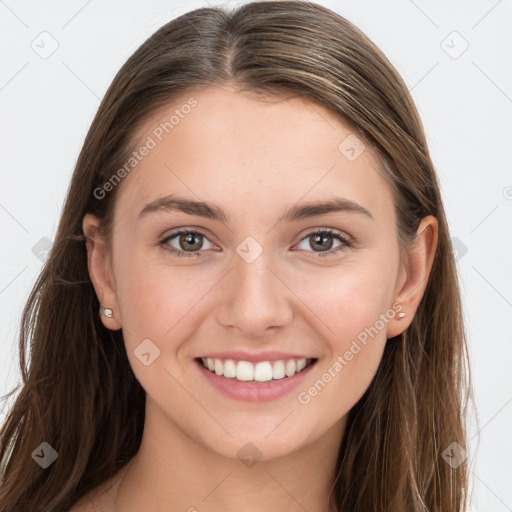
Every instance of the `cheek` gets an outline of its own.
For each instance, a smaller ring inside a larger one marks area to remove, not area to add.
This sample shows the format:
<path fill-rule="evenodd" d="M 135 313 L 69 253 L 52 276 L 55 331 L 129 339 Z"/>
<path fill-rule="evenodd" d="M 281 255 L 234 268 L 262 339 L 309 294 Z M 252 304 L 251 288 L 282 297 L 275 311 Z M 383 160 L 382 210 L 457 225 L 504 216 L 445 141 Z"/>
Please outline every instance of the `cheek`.
<path fill-rule="evenodd" d="M 395 311 L 386 309 L 385 293 L 372 292 L 373 288 L 353 289 L 346 287 L 343 292 L 338 291 L 335 300 L 331 299 L 328 303 L 329 310 L 323 312 L 331 318 L 329 328 L 334 332 L 324 336 L 329 355 L 320 361 L 317 369 L 298 391 L 296 398 L 302 413 L 312 418 L 318 418 L 314 430 L 320 432 L 325 425 L 333 425 L 346 415 L 362 397 L 370 385 L 378 369 L 386 343 L 386 325 L 393 317 Z"/>
<path fill-rule="evenodd" d="M 116 261 L 116 279 L 117 293 L 121 311 L 123 331 L 127 349 L 134 349 L 143 339 L 151 339 L 162 352 L 174 353 L 183 339 L 187 339 L 197 327 L 197 315 L 209 293 L 221 277 L 211 270 L 203 270 L 196 266 L 172 266 L 161 257 L 157 259 L 142 255 Z"/>
<path fill-rule="evenodd" d="M 302 388 L 297 401 L 305 406 L 309 404 L 330 421 L 334 421 L 347 413 L 362 396 L 369 386 L 379 366 L 386 343 L 386 326 L 394 318 L 395 312 L 391 307 L 395 270 L 392 259 L 385 262 L 381 259 L 380 264 L 355 264 L 332 273 L 332 277 L 319 287 L 307 286 L 308 290 L 303 289 L 302 294 L 309 290 L 307 305 L 317 314 L 327 328 L 322 330 L 329 353 L 314 377 Z"/>
<path fill-rule="evenodd" d="M 174 403 L 184 408 L 187 404 L 187 396 L 181 396 L 180 388 L 173 377 L 178 368 L 187 362 L 177 358 L 180 346 L 193 335 L 197 325 L 197 313 L 201 298 L 205 296 L 212 287 L 205 277 L 192 276 L 194 271 L 183 269 L 179 270 L 152 263 L 147 257 L 143 262 L 133 258 L 130 262 L 120 262 L 118 269 L 119 286 L 118 294 L 122 317 L 122 326 L 127 356 L 136 377 L 147 392 L 165 403 L 172 393 Z"/>
<path fill-rule="evenodd" d="M 386 265 L 383 261 L 371 265 L 366 259 L 356 262 L 348 262 L 337 269 L 323 269 L 317 273 L 316 277 L 311 275 L 297 288 L 297 295 L 304 299 L 305 305 L 315 312 L 326 328 L 325 333 L 333 350 L 340 351 L 346 350 L 347 343 L 365 329 L 374 325 L 381 313 L 385 313 L 390 306 L 393 296 L 395 269 L 393 264 Z"/>
<path fill-rule="evenodd" d="M 317 371 L 314 377 L 307 382 L 298 393 L 296 398 L 300 408 L 300 413 L 310 418 L 317 418 L 314 430 L 320 432 L 328 425 L 333 425 L 345 417 L 362 397 L 369 387 L 379 366 L 385 346 L 385 339 L 376 337 L 366 344 L 359 343 L 348 343 L 345 351 L 338 352 L 332 359 L 325 362 Z"/>

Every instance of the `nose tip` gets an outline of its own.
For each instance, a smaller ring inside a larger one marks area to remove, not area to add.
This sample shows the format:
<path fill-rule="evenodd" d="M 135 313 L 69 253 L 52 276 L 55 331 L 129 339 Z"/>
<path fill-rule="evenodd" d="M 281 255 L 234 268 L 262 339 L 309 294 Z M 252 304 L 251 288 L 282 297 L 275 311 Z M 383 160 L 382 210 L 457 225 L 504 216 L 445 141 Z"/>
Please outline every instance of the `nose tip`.
<path fill-rule="evenodd" d="M 289 303 L 289 292 L 287 288 L 269 265 L 269 258 L 266 258 L 263 250 L 253 259 L 256 247 L 250 241 L 246 241 L 248 250 L 244 255 L 249 257 L 250 263 L 242 256 L 236 261 L 233 269 L 228 278 L 231 282 L 224 287 L 224 300 L 219 319 L 223 325 L 238 329 L 247 336 L 258 336 L 270 329 L 287 324 L 291 318 L 291 309 Z"/>

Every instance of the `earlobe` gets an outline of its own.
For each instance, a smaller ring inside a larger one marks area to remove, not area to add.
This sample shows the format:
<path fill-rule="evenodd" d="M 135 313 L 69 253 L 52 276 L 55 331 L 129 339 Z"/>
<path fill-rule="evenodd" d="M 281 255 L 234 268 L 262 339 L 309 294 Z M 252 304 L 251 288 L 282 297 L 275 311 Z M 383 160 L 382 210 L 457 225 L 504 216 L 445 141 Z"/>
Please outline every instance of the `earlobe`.
<path fill-rule="evenodd" d="M 108 329 L 117 330 L 121 328 L 121 320 L 120 313 L 110 261 L 110 257 L 107 246 L 98 230 L 99 221 L 93 214 L 85 214 L 82 225 L 84 234 L 86 238 L 88 269 L 90 277 L 100 303 L 100 308 L 99 313 L 103 323 Z"/>
<path fill-rule="evenodd" d="M 407 252 L 406 262 L 395 301 L 402 306 L 400 312 L 389 322 L 387 330 L 387 339 L 391 338 L 400 334 L 410 326 L 427 286 L 436 253 L 438 237 L 438 223 L 434 216 L 427 216 L 422 219 L 418 228 L 415 240 Z M 405 312 L 405 316 L 400 314 Z"/>

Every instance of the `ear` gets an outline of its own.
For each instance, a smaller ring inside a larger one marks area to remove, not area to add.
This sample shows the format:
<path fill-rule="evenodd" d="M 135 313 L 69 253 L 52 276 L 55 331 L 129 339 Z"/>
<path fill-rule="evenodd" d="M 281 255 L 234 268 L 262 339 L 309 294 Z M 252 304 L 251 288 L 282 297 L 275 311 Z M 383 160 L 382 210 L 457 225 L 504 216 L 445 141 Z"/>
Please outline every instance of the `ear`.
<path fill-rule="evenodd" d="M 436 218 L 430 215 L 422 219 L 418 228 L 415 240 L 407 252 L 395 292 L 395 301 L 401 305 L 402 309 L 392 308 L 407 315 L 400 320 L 397 314 L 387 325 L 387 339 L 391 338 L 400 334 L 411 324 L 415 313 L 426 289 L 437 248 L 438 234 L 438 224 Z"/>
<path fill-rule="evenodd" d="M 117 330 L 121 328 L 121 316 L 112 272 L 110 255 L 106 244 L 98 230 L 99 221 L 93 214 L 85 214 L 82 225 L 83 231 L 86 237 L 86 242 L 88 257 L 88 269 L 91 280 L 101 305 L 105 308 L 111 309 L 113 313 L 111 319 L 103 315 L 100 317 L 105 327 L 112 330 Z"/>

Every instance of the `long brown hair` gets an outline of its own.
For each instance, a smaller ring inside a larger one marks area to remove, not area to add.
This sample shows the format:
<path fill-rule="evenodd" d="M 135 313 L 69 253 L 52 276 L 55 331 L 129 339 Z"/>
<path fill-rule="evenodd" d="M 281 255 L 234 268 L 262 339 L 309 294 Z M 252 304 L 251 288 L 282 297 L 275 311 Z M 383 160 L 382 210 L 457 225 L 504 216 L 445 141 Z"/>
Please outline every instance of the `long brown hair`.
<path fill-rule="evenodd" d="M 274 96 L 299 95 L 327 108 L 359 133 L 362 139 L 380 155 L 381 171 L 394 191 L 399 239 L 410 244 L 422 217 L 432 215 L 437 218 L 439 230 L 437 250 L 427 288 L 410 327 L 386 346 L 381 365 L 366 393 L 351 410 L 337 462 L 337 475 L 330 495 L 333 509 L 345 512 L 406 511 L 452 512 L 465 510 L 467 499 L 467 463 L 453 467 L 442 458 L 443 451 L 454 442 L 466 450 L 465 414 L 469 393 L 469 368 L 456 269 L 436 175 L 426 143 L 423 127 L 405 84 L 382 52 L 363 34 L 344 18 L 317 4 L 298 1 L 252 2 L 229 11 L 218 7 L 196 9 L 166 24 L 141 45 L 118 72 L 95 116 L 76 165 L 53 247 L 23 311 L 20 340 L 21 388 L 0 432 L 0 460 L 1 466 L 0 511 L 65 511 L 87 492 L 117 473 L 140 449 L 145 413 L 145 393 L 130 368 L 121 332 L 105 329 L 98 315 L 99 303 L 89 276 L 81 221 L 86 213 L 96 214 L 109 234 L 118 186 L 103 198 L 94 193 L 128 160 L 135 132 L 143 120 L 171 102 L 209 84 L 233 83 L 246 90 Z M 55 462 L 43 470 L 31 455 L 45 441 L 59 454 Z"/>

